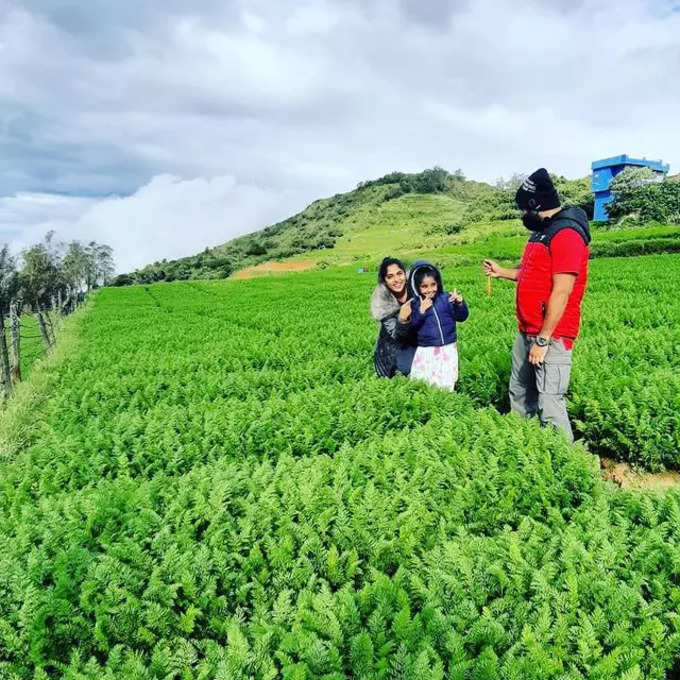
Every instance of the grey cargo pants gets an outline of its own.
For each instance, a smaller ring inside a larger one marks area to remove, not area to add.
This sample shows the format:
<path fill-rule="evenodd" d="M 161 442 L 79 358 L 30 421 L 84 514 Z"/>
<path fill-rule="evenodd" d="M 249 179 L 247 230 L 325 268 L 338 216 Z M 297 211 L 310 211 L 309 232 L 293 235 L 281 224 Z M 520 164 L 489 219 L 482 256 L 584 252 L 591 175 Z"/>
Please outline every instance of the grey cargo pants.
<path fill-rule="evenodd" d="M 565 395 L 569 386 L 572 357 L 571 351 L 566 349 L 561 340 L 551 340 L 543 365 L 535 366 L 529 363 L 528 356 L 533 340 L 523 333 L 519 333 L 515 341 L 512 352 L 512 367 L 509 388 L 511 410 L 523 416 L 530 417 L 537 414 L 542 425 L 551 424 L 564 432 L 571 443 L 574 439 L 566 408 Z"/>

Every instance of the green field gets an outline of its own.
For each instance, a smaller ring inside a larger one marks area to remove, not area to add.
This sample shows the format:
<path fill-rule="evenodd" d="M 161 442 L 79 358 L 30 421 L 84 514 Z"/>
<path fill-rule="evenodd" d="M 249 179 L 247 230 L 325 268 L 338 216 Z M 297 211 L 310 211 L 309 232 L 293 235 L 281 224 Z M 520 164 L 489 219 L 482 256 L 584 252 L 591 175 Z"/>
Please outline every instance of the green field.
<path fill-rule="evenodd" d="M 1 423 L 0 516 L 0 677 L 23 679 L 220 678 L 597 678 L 665 678 L 680 650 L 680 491 L 654 495 L 620 490 L 601 480 L 594 450 L 647 466 L 679 468 L 680 269 L 676 255 L 593 260 L 581 338 L 576 347 L 570 409 L 583 444 L 569 446 L 558 433 L 503 412 L 513 330 L 512 287 L 495 281 L 489 298 L 477 266 L 444 268 L 445 282 L 464 291 L 472 316 L 460 329 L 461 389 L 453 395 L 403 379 L 379 380 L 372 373 L 371 353 L 377 330 L 367 313 L 374 277 L 350 267 L 248 281 L 189 282 L 101 290 L 87 308 L 68 320 L 56 355 L 37 367 Z"/>

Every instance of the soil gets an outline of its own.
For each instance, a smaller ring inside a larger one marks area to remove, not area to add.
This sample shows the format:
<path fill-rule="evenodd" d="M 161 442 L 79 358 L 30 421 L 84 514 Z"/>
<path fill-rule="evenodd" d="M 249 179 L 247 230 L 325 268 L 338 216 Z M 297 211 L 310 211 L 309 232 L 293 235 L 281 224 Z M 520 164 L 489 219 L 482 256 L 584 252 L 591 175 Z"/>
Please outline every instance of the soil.
<path fill-rule="evenodd" d="M 659 491 L 663 491 L 680 485 L 680 473 L 673 471 L 667 471 L 658 473 L 638 472 L 626 463 L 612 461 L 605 458 L 601 458 L 602 475 L 604 479 L 613 482 L 622 488 L 633 489 Z"/>
<path fill-rule="evenodd" d="M 234 279 L 248 279 L 260 276 L 265 276 L 271 274 L 276 274 L 313 269 L 317 264 L 315 260 L 295 260 L 282 262 L 272 261 L 265 262 L 255 266 L 245 268 L 235 273 L 231 278 Z"/>

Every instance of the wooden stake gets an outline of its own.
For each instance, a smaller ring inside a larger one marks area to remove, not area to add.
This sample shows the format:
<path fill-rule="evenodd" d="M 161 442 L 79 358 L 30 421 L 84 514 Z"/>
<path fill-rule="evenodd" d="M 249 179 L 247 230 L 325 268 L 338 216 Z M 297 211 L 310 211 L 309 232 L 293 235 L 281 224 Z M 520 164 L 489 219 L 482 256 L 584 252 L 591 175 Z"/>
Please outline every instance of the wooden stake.
<path fill-rule="evenodd" d="M 12 379 L 16 382 L 21 381 L 20 348 L 20 312 L 19 314 L 20 304 L 16 301 L 12 301 L 10 305 L 10 327 L 12 358 L 11 373 Z"/>
<path fill-rule="evenodd" d="M 5 396 L 9 398 L 12 391 L 12 387 L 10 369 L 5 324 L 5 316 L 4 312 L 0 311 L 0 365 L 2 372 L 2 380 Z"/>
<path fill-rule="evenodd" d="M 43 317 L 40 311 L 34 313 L 38 326 L 43 343 L 46 351 L 50 349 L 51 345 L 46 325 Z"/>
<path fill-rule="evenodd" d="M 72 310 L 73 302 L 71 289 L 69 288 L 67 292 L 66 297 L 61 303 L 60 310 L 61 315 L 64 316 L 68 315 Z"/>
<path fill-rule="evenodd" d="M 50 310 L 46 309 L 43 316 L 45 323 L 46 329 L 48 333 L 48 338 L 52 347 L 56 342 L 56 338 L 54 324 Z"/>

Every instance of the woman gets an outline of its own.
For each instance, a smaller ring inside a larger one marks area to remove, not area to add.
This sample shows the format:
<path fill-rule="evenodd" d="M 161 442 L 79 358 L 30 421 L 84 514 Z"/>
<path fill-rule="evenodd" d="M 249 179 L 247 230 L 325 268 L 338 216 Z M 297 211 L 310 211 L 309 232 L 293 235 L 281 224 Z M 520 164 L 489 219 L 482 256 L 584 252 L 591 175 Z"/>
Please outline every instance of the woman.
<path fill-rule="evenodd" d="M 415 351 L 415 335 L 409 323 L 411 307 L 407 292 L 407 272 L 402 262 L 396 258 L 386 257 L 380 264 L 378 276 L 378 284 L 374 290 L 371 299 L 371 313 L 374 319 L 380 323 L 380 330 L 374 353 L 374 368 L 378 376 L 392 378 L 397 371 L 407 376 L 410 372 L 411 365 Z"/>

